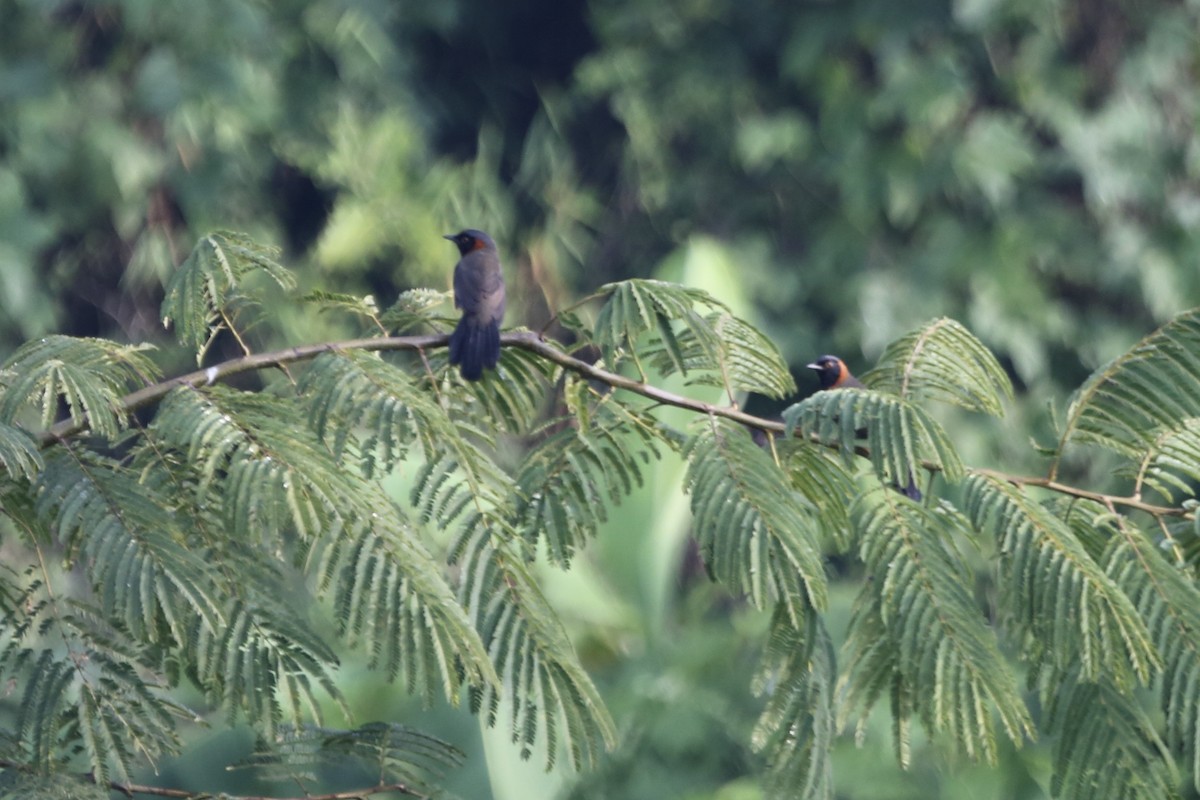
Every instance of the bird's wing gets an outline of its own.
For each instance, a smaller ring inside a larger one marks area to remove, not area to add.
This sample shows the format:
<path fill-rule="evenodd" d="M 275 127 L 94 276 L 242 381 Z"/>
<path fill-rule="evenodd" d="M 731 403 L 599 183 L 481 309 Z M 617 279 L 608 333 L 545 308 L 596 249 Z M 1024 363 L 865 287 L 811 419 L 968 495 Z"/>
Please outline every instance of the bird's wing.
<path fill-rule="evenodd" d="M 470 253 L 459 262 L 454 274 L 455 304 L 467 313 L 489 318 L 502 316 L 505 299 L 503 278 L 498 260 L 483 253 Z"/>

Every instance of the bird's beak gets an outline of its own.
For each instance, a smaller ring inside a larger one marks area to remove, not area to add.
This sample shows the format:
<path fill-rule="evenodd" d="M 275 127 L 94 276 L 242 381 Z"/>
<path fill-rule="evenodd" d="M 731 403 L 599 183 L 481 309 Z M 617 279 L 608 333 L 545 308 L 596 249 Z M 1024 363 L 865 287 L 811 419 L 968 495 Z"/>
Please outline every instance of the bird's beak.
<path fill-rule="evenodd" d="M 445 234 L 442 238 L 453 241 L 457 238 L 455 234 Z"/>
<path fill-rule="evenodd" d="M 818 363 L 814 362 L 806 365 L 807 368 L 817 371 L 820 371 L 822 368 Z"/>

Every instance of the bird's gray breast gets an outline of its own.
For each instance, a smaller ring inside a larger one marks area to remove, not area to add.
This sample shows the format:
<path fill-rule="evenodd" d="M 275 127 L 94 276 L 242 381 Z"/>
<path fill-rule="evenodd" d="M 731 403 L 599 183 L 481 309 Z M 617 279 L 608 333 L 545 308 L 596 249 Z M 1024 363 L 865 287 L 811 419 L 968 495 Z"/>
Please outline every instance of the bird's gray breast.
<path fill-rule="evenodd" d="M 454 279 L 455 305 L 468 314 L 478 317 L 481 321 L 488 322 L 499 319 L 503 316 L 505 304 L 505 293 L 502 273 L 498 258 L 491 254 L 482 252 L 475 252 L 462 257 L 455 270 Z"/>

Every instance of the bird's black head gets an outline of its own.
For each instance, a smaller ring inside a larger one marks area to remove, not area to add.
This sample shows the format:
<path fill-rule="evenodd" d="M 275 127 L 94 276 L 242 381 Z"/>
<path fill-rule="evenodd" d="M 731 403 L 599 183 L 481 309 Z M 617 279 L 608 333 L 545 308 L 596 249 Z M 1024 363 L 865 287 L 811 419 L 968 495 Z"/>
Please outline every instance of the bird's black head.
<path fill-rule="evenodd" d="M 852 379 L 850 372 L 840 358 L 832 355 L 823 355 L 813 362 L 805 365 L 817 373 L 821 387 L 825 389 L 834 388 L 842 385 L 848 380 Z"/>
<path fill-rule="evenodd" d="M 473 251 L 488 248 L 495 249 L 495 244 L 489 235 L 477 229 L 467 229 L 455 234 L 448 234 L 443 237 L 455 243 L 461 255 L 465 255 Z"/>

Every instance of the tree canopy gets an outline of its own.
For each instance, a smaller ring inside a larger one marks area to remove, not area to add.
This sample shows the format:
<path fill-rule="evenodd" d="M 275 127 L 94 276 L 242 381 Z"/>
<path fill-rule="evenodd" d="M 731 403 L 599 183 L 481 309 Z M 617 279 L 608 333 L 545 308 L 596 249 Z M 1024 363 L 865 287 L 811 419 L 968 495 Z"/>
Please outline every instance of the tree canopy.
<path fill-rule="evenodd" d="M 1172 796 L 1197 782 L 1190 593 L 1194 591 L 1196 448 L 1196 7 L 1175 3 L 995 1 L 798 3 L 707 0 L 482 3 L 0 0 L 0 461 L 4 484 L 3 789 L 17 796 L 102 794 L 112 785 L 277 796 L 360 788 L 482 797 L 964 796 Z M 467 226 L 487 229 L 501 246 L 511 300 L 501 373 L 465 387 L 442 364 L 451 255 L 438 235 Z M 844 357 L 870 389 L 816 393 L 802 365 L 825 352 Z M 891 489 L 912 473 L 925 496 L 915 503 Z M 506 773 L 522 753 L 537 769 Z"/>
<path fill-rule="evenodd" d="M 461 757 L 453 744 L 391 723 L 338 731 L 325 727 L 326 699 L 347 709 L 337 679 L 339 643 L 364 650 L 367 663 L 418 696 L 466 704 L 488 725 L 504 728 L 522 753 L 589 769 L 617 742 L 617 727 L 533 568 L 538 555 L 565 570 L 664 450 L 682 456 L 698 554 L 710 578 L 771 618 L 755 689 L 765 700 L 752 740 L 764 759 L 767 796 L 832 797 L 833 743 L 845 714 L 861 718 L 887 697 L 898 761 L 911 762 L 911 721 L 964 756 L 995 764 L 1002 734 L 1017 748 L 1043 735 L 1056 739 L 1053 794 L 1163 798 L 1179 789 L 1178 762 L 1200 758 L 1194 727 L 1198 703 L 1196 517 L 1189 484 L 1200 476 L 1195 420 L 1200 417 L 1200 309 L 1182 314 L 1086 381 L 1069 409 L 1045 480 L 965 464 L 930 407 L 939 403 L 999 415 L 1013 390 L 988 348 L 956 321 L 939 318 L 888 347 L 864 388 L 821 391 L 785 409 L 782 424 L 654 387 L 645 372 L 718 386 L 727 399 L 749 390 L 780 398 L 795 391 L 787 366 L 769 340 L 704 291 L 658 281 L 634 280 L 601 287 L 593 326 L 569 319 L 576 342 L 604 355 L 592 365 L 533 332 L 505 333 L 502 365 L 479 384 L 463 382 L 445 362 L 447 320 L 426 291 L 404 297 L 385 315 L 347 296 L 317 295 L 315 303 L 358 316 L 374 336 L 242 357 L 164 381 L 142 347 L 58 335 L 30 342 L 6 361 L 0 410 L 3 507 L 14 534 L 14 563 L 0 584 L 6 622 L 0 665 L 20 694 L 4 755 L 9 793 L 52 782 L 69 795 L 79 784 L 130 791 L 138 763 L 179 747 L 178 722 L 196 716 L 168 690 L 189 683 L 230 722 L 244 721 L 261 734 L 248 768 L 309 772 L 324 759 L 360 760 L 377 781 L 353 791 L 426 795 Z M 202 239 L 167 288 L 163 314 L 200 361 L 217 331 L 266 322 L 259 292 L 291 282 L 286 269 L 245 237 L 214 233 Z M 1131 496 L 1108 495 L 1055 480 L 1065 450 L 1088 445 L 1110 450 L 1136 479 Z M 849 558 L 863 569 L 839 664 L 825 618 L 831 605 L 827 557 Z M 257 390 L 224 385 L 239 372 L 267 369 L 281 373 Z M 432 329 L 435 335 L 388 336 L 384 318 Z M 1161 733 L 1136 690 L 1158 689 Z M 385 478 L 410 470 L 407 498 L 388 493 Z M 694 412 L 682 430 L 661 418 L 664 405 Z M 902 480 L 929 475 L 921 499 L 900 490 Z M 998 592 L 982 604 L 975 587 L 986 570 Z M 313 623 L 321 603 L 333 612 L 331 631 Z"/>

